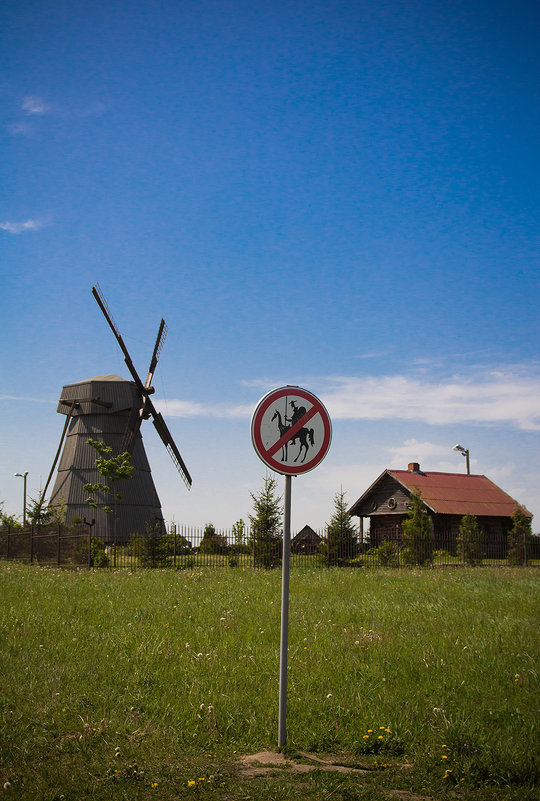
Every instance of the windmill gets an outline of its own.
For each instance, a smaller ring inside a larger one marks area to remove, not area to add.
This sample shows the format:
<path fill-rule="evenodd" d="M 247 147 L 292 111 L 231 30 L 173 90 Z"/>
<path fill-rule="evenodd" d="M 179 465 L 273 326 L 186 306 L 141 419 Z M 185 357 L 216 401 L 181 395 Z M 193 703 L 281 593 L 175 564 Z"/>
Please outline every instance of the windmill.
<path fill-rule="evenodd" d="M 122 494 L 122 500 L 117 502 L 116 514 L 108 514 L 100 509 L 92 510 L 92 515 L 96 520 L 96 533 L 105 542 L 126 542 L 133 532 L 144 533 L 147 524 L 162 518 L 161 506 L 152 477 L 140 432 L 142 421 L 151 418 L 154 426 L 188 489 L 192 482 L 189 472 L 162 416 L 156 409 L 150 397 L 155 391 L 152 385 L 152 380 L 163 346 L 167 331 L 165 320 L 161 320 L 146 380 L 141 381 L 100 288 L 97 283 L 92 289 L 92 293 L 115 336 L 133 380 L 127 380 L 115 375 L 104 375 L 64 386 L 57 409 L 66 419 L 57 452 L 43 494 L 44 498 L 62 450 L 57 476 L 51 495 L 50 504 L 58 503 L 62 497 L 67 504 L 66 518 L 69 523 L 73 518 L 90 516 L 83 485 L 101 480 L 95 466 L 96 451 L 86 442 L 90 437 L 102 440 L 113 449 L 113 453 L 129 452 L 135 470 L 131 478 L 113 486 Z"/>

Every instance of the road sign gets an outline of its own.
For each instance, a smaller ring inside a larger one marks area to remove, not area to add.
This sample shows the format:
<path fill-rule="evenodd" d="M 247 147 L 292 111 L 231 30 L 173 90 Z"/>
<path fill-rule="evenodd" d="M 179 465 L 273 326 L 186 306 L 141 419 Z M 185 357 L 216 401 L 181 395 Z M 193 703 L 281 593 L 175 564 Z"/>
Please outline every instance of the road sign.
<path fill-rule="evenodd" d="M 256 408 L 252 418 L 251 431 L 253 445 L 261 460 L 274 471 L 284 475 L 298 475 L 314 469 L 326 457 L 331 441 L 331 422 L 327 410 L 319 399 L 309 391 L 295 386 L 287 386 L 272 391 L 263 397 Z"/>

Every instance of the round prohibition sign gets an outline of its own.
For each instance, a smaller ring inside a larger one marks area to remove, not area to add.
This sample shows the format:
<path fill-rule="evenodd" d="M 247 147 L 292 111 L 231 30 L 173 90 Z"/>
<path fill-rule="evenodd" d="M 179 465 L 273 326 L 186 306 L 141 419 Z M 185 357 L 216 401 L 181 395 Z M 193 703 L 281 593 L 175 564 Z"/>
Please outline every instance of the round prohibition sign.
<path fill-rule="evenodd" d="M 330 417 L 323 403 L 309 391 L 295 386 L 285 386 L 270 392 L 261 399 L 253 414 L 251 424 L 251 433 L 253 445 L 260 459 L 275 472 L 285 475 L 298 475 L 309 471 L 317 467 L 326 455 L 330 446 L 332 433 Z"/>

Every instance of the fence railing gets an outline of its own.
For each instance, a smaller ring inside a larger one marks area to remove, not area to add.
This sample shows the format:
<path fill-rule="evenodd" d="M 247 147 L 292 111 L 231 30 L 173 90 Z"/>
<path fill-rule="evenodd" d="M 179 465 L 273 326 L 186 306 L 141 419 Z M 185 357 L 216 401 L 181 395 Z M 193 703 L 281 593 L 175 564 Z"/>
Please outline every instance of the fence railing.
<path fill-rule="evenodd" d="M 81 568 L 162 568 L 185 569 L 210 568 L 267 568 L 279 566 L 281 559 L 281 539 L 264 540 L 253 538 L 247 529 L 240 539 L 228 531 L 206 535 L 203 529 L 174 525 L 170 531 L 149 535 L 133 535 L 128 543 L 105 544 L 89 526 L 73 527 L 55 526 L 20 529 L 7 527 L 0 528 L 0 559 L 37 564 Z M 341 567 L 405 567 L 413 565 L 435 566 L 492 565 L 540 565 L 540 538 L 534 537 L 517 552 L 508 553 L 506 540 L 483 542 L 473 555 L 456 545 L 456 541 L 440 542 L 426 552 L 412 553 L 401 547 L 399 542 L 385 541 L 372 548 L 368 538 L 362 542 L 356 537 L 340 539 L 324 530 L 312 531 L 307 535 L 302 532 L 291 539 L 291 566 L 308 568 Z"/>

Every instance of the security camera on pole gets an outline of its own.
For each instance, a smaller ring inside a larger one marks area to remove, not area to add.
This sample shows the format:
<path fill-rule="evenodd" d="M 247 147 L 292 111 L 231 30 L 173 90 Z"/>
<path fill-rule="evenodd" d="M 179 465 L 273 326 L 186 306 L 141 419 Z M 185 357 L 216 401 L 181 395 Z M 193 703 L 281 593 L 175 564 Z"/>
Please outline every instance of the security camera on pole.
<path fill-rule="evenodd" d="M 274 471 L 285 476 L 282 582 L 280 662 L 278 742 L 278 747 L 283 748 L 286 743 L 287 663 L 288 633 L 290 539 L 291 501 L 291 477 L 313 470 L 326 457 L 331 441 L 331 422 L 327 410 L 319 399 L 309 391 L 295 386 L 286 386 L 270 392 L 260 400 L 252 416 L 251 431 L 253 445 L 260 459 Z"/>

